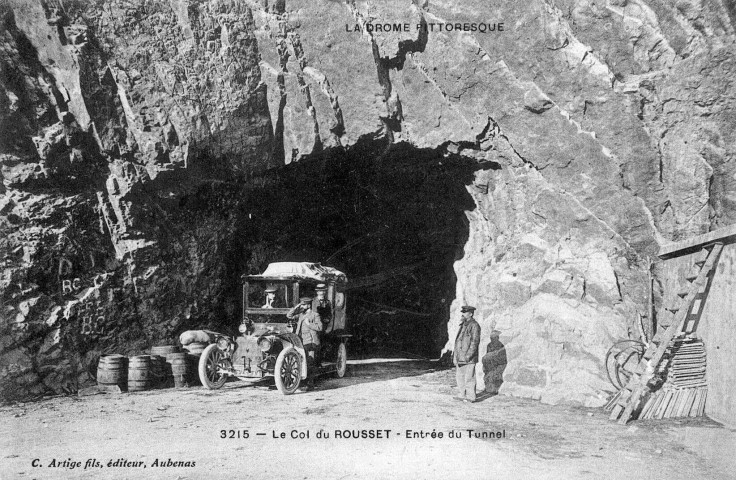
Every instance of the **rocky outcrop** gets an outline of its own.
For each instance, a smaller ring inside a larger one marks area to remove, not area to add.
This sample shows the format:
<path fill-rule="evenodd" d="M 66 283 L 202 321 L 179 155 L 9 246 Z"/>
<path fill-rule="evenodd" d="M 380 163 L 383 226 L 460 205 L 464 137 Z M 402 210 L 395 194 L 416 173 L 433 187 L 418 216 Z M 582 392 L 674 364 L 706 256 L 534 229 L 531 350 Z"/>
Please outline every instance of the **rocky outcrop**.
<path fill-rule="evenodd" d="M 459 304 L 474 303 L 484 334 L 483 352 L 494 328 L 507 356 L 500 392 L 556 402 L 601 406 L 609 392 L 602 366 L 604 353 L 615 339 L 631 335 L 640 314 L 647 315 L 649 263 L 663 240 L 677 239 L 732 223 L 735 212 L 734 61 L 734 9 L 724 0 L 668 2 L 661 0 L 536 0 L 529 2 L 386 1 L 272 0 L 172 0 L 168 2 L 80 2 L 59 10 L 44 2 L 13 2 L 2 7 L 0 118 L 2 122 L 0 221 L 3 263 L 2 376 L 5 392 L 69 391 L 86 378 L 95 356 L 110 348 L 132 349 L 170 336 L 188 326 L 200 328 L 237 315 L 237 275 L 271 255 L 268 243 L 255 248 L 246 237 L 252 217 L 246 186 L 256 174 L 273 166 L 341 155 L 375 155 L 377 169 L 391 174 L 391 162 L 417 148 L 417 158 L 434 168 L 446 162 L 473 162 L 473 177 L 459 175 L 447 192 L 463 187 L 457 204 L 472 199 L 454 266 L 457 283 L 446 335 L 453 338 Z M 353 175 L 350 180 L 374 196 L 379 194 Z M 356 239 L 340 237 L 336 249 Z"/>
<path fill-rule="evenodd" d="M 447 152 L 502 166 L 499 170 L 478 170 L 474 184 L 467 187 L 477 206 L 467 213 L 470 233 L 462 258 L 454 264 L 458 279 L 452 315 L 461 303 L 476 304 L 484 331 L 499 329 L 509 357 L 502 392 L 558 401 L 601 406 L 609 392 L 601 364 L 606 350 L 614 340 L 635 333 L 639 315 L 647 315 L 648 265 L 662 240 L 680 238 L 732 222 L 734 189 L 733 88 L 726 79 L 733 74 L 734 28 L 732 7 L 723 2 L 568 1 L 504 2 L 491 5 L 481 2 L 407 2 L 402 9 L 388 1 L 288 2 L 284 10 L 265 7 L 255 11 L 264 81 L 282 94 L 270 98 L 272 122 L 281 126 L 287 161 L 296 161 L 331 145 L 350 145 L 363 136 L 381 137 L 388 143 L 408 142 L 419 147 L 445 148 Z M 462 31 L 465 23 L 487 23 L 486 33 Z M 452 339 L 456 327 L 451 320 L 448 335 Z M 438 27 L 450 23 L 453 31 Z"/>
<path fill-rule="evenodd" d="M 2 204 L 3 310 L 0 355 L 2 390 L 7 398 L 51 391 L 72 391 L 86 381 L 102 351 L 130 351 L 169 337 L 196 315 L 197 325 L 236 307 L 221 293 L 237 280 L 237 263 L 228 265 L 221 256 L 237 230 L 237 218 L 224 207 L 236 196 L 225 188 L 217 190 L 207 186 L 249 176 L 272 166 L 272 130 L 258 64 L 258 48 L 249 7 L 244 2 L 97 3 L 77 2 L 62 9 L 48 2 L 16 2 L 0 6 L 2 26 L 0 109 L 1 130 Z"/>

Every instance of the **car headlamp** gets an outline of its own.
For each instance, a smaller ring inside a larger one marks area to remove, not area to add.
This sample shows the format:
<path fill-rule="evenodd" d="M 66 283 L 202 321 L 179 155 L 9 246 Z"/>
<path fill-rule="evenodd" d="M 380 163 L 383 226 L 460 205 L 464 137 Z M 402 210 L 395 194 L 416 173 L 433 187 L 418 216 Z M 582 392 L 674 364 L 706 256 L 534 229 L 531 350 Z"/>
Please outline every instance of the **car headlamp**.
<path fill-rule="evenodd" d="M 246 333 L 248 329 L 248 325 L 244 323 L 241 323 L 238 328 L 239 332 L 243 334 L 245 334 Z"/>
<path fill-rule="evenodd" d="M 227 351 L 230 347 L 231 345 L 230 341 L 227 338 L 221 337 L 217 340 L 217 345 L 219 349 L 223 351 Z"/>
<path fill-rule="evenodd" d="M 272 347 L 273 343 L 271 339 L 267 337 L 262 337 L 258 342 L 258 346 L 261 350 L 261 351 L 265 352 L 269 351 Z"/>

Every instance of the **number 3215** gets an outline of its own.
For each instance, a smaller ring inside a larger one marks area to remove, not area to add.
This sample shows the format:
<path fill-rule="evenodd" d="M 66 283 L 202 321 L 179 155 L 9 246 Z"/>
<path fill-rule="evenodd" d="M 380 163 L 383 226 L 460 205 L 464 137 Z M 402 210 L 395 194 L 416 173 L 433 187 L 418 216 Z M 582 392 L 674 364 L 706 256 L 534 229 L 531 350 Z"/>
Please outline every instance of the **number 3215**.
<path fill-rule="evenodd" d="M 220 438 L 225 439 L 237 439 L 241 438 L 245 439 L 249 438 L 249 430 L 220 430 Z"/>

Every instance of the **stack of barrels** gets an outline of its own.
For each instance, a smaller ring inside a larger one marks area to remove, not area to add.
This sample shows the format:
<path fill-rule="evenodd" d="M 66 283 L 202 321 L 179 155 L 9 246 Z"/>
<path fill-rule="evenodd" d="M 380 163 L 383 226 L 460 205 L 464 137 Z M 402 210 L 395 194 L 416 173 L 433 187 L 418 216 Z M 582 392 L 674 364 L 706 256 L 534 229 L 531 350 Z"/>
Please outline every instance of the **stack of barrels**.
<path fill-rule="evenodd" d="M 98 384 L 102 387 L 109 387 L 116 386 L 123 390 L 131 392 L 147 390 L 152 388 L 181 387 L 189 386 L 196 375 L 197 368 L 193 360 L 194 354 L 180 351 L 179 347 L 171 345 L 152 347 L 150 355 L 139 355 L 128 358 L 120 354 L 105 355 L 101 356 L 98 364 L 97 377 Z M 196 355 L 197 362 L 201 352 Z"/>

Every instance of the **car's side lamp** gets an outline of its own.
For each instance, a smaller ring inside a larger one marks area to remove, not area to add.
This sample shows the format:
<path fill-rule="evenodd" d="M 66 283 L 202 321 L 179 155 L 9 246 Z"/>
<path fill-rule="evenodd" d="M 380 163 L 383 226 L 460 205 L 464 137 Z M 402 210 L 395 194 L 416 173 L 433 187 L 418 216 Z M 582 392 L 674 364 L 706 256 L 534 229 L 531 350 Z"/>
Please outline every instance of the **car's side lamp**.
<path fill-rule="evenodd" d="M 225 351 L 229 350 L 231 346 L 231 342 L 226 338 L 224 337 L 220 337 L 217 341 L 217 346 L 220 350 Z"/>
<path fill-rule="evenodd" d="M 272 340 L 267 337 L 261 337 L 258 342 L 258 346 L 263 352 L 267 352 L 272 348 L 273 344 Z"/>
<path fill-rule="evenodd" d="M 238 328 L 239 332 L 243 334 L 245 334 L 246 333 L 248 329 L 248 325 L 245 323 L 241 323 Z"/>

